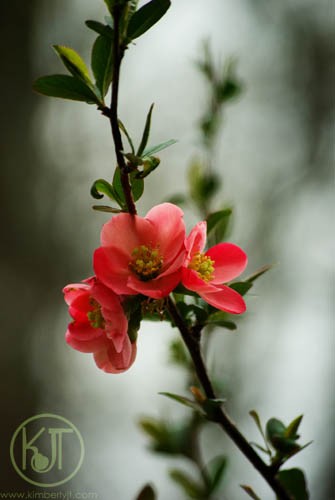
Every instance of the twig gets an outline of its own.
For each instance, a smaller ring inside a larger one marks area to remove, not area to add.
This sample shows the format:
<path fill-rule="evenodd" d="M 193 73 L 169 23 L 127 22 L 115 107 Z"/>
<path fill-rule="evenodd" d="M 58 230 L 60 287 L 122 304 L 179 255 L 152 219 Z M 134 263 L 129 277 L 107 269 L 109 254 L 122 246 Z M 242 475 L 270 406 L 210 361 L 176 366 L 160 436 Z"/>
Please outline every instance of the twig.
<path fill-rule="evenodd" d="M 118 97 L 121 62 L 124 54 L 124 48 L 120 46 L 120 6 L 116 5 L 115 4 L 113 12 L 114 28 L 113 59 L 113 71 L 112 88 L 111 105 L 108 111 L 104 108 L 103 113 L 108 116 L 110 121 L 117 161 L 121 174 L 121 182 L 125 197 L 126 203 L 129 213 L 133 215 L 137 213 L 133 198 L 126 164 L 122 153 L 123 149 L 121 134 L 119 129 L 117 108 L 118 106 Z"/>
<path fill-rule="evenodd" d="M 280 500 L 292 500 L 290 496 L 275 476 L 275 471 L 262 460 L 228 416 L 221 408 L 217 408 L 216 421 L 234 442 L 240 450 L 258 471 L 276 494 Z M 168 311 L 175 324 L 178 328 L 185 344 L 192 358 L 197 376 L 208 399 L 217 399 L 207 372 L 207 370 L 201 355 L 199 339 L 195 337 L 184 322 L 173 300 L 169 297 L 167 303 Z"/>

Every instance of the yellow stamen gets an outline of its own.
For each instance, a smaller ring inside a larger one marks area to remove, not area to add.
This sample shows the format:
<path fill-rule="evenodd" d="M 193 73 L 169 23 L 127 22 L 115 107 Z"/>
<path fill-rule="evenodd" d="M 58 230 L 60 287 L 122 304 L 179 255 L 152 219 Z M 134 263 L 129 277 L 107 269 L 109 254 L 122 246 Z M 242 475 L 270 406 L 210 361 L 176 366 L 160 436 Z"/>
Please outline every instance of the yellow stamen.
<path fill-rule="evenodd" d="M 148 281 L 158 276 L 160 272 L 163 265 L 163 259 L 159 252 L 158 248 L 153 248 L 142 245 L 133 249 L 132 254 L 133 258 L 131 262 L 129 262 L 129 267 L 137 276 L 140 280 L 144 281 Z"/>
<path fill-rule="evenodd" d="M 105 326 L 105 321 L 101 312 L 101 307 L 100 305 L 95 299 L 91 298 L 90 300 L 90 304 L 92 308 L 92 310 L 87 313 L 87 316 L 90 323 L 93 328 L 102 328 L 102 330 Z"/>
<path fill-rule="evenodd" d="M 188 268 L 193 270 L 197 272 L 200 278 L 206 282 L 211 281 L 214 277 L 215 266 L 214 268 L 215 261 L 210 258 L 204 254 L 197 252 L 193 257 L 189 264 Z"/>

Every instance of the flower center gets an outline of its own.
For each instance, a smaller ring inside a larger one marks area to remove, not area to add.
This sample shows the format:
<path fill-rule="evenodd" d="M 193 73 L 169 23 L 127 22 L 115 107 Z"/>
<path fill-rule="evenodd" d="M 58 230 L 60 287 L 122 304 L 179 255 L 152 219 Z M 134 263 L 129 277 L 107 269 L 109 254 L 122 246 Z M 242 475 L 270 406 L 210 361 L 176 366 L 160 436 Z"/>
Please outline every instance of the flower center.
<path fill-rule="evenodd" d="M 148 281 L 158 276 L 162 267 L 163 263 L 163 259 L 158 249 L 145 246 L 146 245 L 142 245 L 133 249 L 132 255 L 133 259 L 129 264 L 129 268 L 137 275 L 140 280 L 144 281 Z"/>
<path fill-rule="evenodd" d="M 206 282 L 211 281 L 214 277 L 214 273 L 215 269 L 214 267 L 215 261 L 210 258 L 204 254 L 197 252 L 193 257 L 189 264 L 188 268 L 193 270 L 197 272 L 200 278 Z"/>
<path fill-rule="evenodd" d="M 94 299 L 92 298 L 91 297 L 89 301 L 92 308 L 92 310 L 88 312 L 87 311 L 87 316 L 90 323 L 93 328 L 100 328 L 104 329 L 105 325 L 105 321 L 101 312 L 101 307 L 99 303 Z"/>

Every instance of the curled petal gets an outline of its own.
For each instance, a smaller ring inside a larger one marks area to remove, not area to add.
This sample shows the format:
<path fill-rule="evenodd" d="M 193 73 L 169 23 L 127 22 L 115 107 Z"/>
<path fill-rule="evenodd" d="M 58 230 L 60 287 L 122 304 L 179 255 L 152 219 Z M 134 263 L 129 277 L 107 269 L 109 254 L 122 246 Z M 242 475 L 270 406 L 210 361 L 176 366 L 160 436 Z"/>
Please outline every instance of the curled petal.
<path fill-rule="evenodd" d="M 185 262 L 185 266 L 187 266 L 192 258 L 193 255 L 198 252 L 202 252 L 204 248 L 206 243 L 206 239 L 207 225 L 206 221 L 201 221 L 192 229 L 186 241 L 186 247 L 187 257 Z"/>
<path fill-rule="evenodd" d="M 201 297 L 209 304 L 216 308 L 229 313 L 234 314 L 240 314 L 246 311 L 246 305 L 243 298 L 239 293 L 232 289 L 224 285 L 216 286 L 216 291 L 214 292 L 203 290 L 198 292 Z"/>
<path fill-rule="evenodd" d="M 132 365 L 136 357 L 136 343 L 131 344 L 129 338 L 126 338 L 123 350 L 119 353 L 117 353 L 112 342 L 110 342 L 106 345 L 104 349 L 94 353 L 94 358 L 96 363 L 99 368 L 106 372 L 115 374 L 124 372 Z"/>

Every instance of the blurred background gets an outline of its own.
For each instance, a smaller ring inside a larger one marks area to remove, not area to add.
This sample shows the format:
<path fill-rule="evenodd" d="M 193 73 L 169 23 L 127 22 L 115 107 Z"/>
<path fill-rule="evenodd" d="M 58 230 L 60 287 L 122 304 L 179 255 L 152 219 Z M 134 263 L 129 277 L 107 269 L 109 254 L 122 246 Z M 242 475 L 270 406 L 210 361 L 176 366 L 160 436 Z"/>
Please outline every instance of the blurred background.
<path fill-rule="evenodd" d="M 287 464 L 304 468 L 313 500 L 335 499 L 334 468 L 333 339 L 331 333 L 331 281 L 334 250 L 333 215 L 334 184 L 331 163 L 333 159 L 334 69 L 334 13 L 328 0 L 269 0 L 177 0 L 160 23 L 129 48 L 121 73 L 120 118 L 138 141 L 149 105 L 155 101 L 151 144 L 175 138 L 179 143 L 161 153 L 161 167 L 146 182 L 146 195 L 138 206 L 142 215 L 155 204 L 186 188 L 186 167 L 200 151 L 197 124 L 206 103 L 206 85 L 195 67 L 203 39 L 209 39 L 215 59 L 221 61 L 233 55 L 237 61 L 237 73 L 245 88 L 239 100 L 227 107 L 213 163 L 224 185 L 217 202 L 234 204 L 234 224 L 231 240 L 243 247 L 250 256 L 248 275 L 265 263 L 277 263 L 274 269 L 258 281 L 247 298 L 248 312 L 239 322 L 238 333 L 214 332 L 208 362 L 219 368 L 230 389 L 230 413 L 250 440 L 258 440 L 257 431 L 247 412 L 256 407 L 264 421 L 274 415 L 287 423 L 303 412 L 302 442 L 313 440 L 313 444 Z M 136 423 L 143 414 L 164 415 L 173 420 L 185 414 L 183 408 L 156 394 L 160 391 L 184 392 L 183 372 L 168 363 L 168 344 L 177 333 L 165 324 L 144 324 L 140 331 L 137 361 L 128 373 L 109 377 L 95 367 L 92 357 L 71 350 L 63 340 L 69 317 L 60 291 L 66 283 L 77 282 L 92 274 L 91 252 L 99 245 L 99 231 L 108 216 L 93 211 L 89 188 L 96 178 L 112 176 L 114 158 L 109 123 L 91 106 L 34 95 L 31 82 L 40 75 L 64 72 L 50 45 L 58 43 L 76 48 L 88 62 L 94 34 L 83 25 L 86 19 L 104 19 L 105 9 L 103 1 L 75 0 L 5 1 L 1 19 L 2 52 L 1 189 L 2 238 L 1 253 L 2 293 L 1 410 L 1 491 L 33 490 L 15 472 L 7 458 L 10 439 L 17 426 L 31 415 L 47 412 L 65 416 L 79 428 L 85 441 L 86 459 L 77 476 L 58 489 L 98 493 L 100 499 L 132 500 L 145 482 L 153 481 L 161 500 L 183 500 L 183 495 L 168 479 L 167 470 L 177 462 L 151 453 Z M 229 440 L 215 429 L 203 433 L 202 441 L 204 457 L 223 452 L 229 456 L 229 466 L 221 497 L 231 500 L 246 498 L 238 484 L 251 484 L 262 499 L 273 499 L 272 492 Z M 188 229 L 196 218 L 187 213 Z M 178 465 L 188 469 L 188 463 L 180 458 Z"/>

